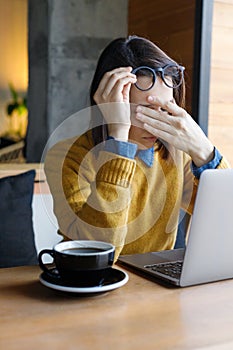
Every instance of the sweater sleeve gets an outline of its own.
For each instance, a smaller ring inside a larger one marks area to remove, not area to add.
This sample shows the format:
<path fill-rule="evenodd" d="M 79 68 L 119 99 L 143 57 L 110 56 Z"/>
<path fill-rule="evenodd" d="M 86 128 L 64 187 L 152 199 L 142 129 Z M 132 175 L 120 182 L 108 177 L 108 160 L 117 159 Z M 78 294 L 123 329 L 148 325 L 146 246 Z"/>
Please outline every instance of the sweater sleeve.
<path fill-rule="evenodd" d="M 46 162 L 46 173 L 51 191 L 54 199 L 54 211 L 59 223 L 59 228 L 63 235 L 71 239 L 82 239 L 101 240 L 110 242 L 116 246 L 116 256 L 118 256 L 124 244 L 124 240 L 127 232 L 128 210 L 130 205 L 131 195 L 131 185 L 136 165 L 135 161 L 101 149 L 97 154 L 85 147 L 81 147 L 75 143 L 69 149 L 64 158 L 60 163 L 60 171 L 56 170 L 56 175 L 52 177 L 52 171 L 54 174 L 54 165 L 52 167 L 51 156 L 54 151 L 50 152 L 50 160 Z M 56 156 L 57 150 L 52 158 L 56 160 L 62 158 Z M 59 180 L 55 181 L 54 177 Z M 60 172 L 60 180 L 58 174 Z"/>

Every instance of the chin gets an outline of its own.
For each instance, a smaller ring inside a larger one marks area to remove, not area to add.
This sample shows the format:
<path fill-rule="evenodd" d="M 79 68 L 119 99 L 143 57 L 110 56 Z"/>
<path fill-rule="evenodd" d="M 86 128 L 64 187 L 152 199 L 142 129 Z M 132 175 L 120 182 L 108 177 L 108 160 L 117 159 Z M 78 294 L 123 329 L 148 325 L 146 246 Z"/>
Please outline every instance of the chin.
<path fill-rule="evenodd" d="M 145 147 L 146 148 L 151 148 L 155 143 L 157 139 L 157 138 L 153 136 L 148 136 L 150 137 L 146 137 L 142 139 L 141 145 Z"/>
<path fill-rule="evenodd" d="M 155 136 L 151 135 L 146 135 L 146 136 L 138 138 L 131 138 L 131 142 L 136 143 L 138 145 L 138 149 L 140 150 L 144 150 L 153 147 L 157 139 Z M 130 139 L 129 140 L 130 142 Z"/>

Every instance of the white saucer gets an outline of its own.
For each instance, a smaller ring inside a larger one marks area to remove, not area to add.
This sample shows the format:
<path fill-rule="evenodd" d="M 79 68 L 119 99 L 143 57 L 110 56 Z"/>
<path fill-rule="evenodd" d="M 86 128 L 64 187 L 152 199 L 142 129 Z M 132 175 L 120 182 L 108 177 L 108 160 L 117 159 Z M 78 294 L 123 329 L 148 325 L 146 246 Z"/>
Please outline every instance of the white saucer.
<path fill-rule="evenodd" d="M 121 287 L 127 283 L 129 278 L 127 273 L 121 270 L 112 268 L 112 273 L 106 277 L 106 278 L 100 286 L 83 287 L 73 286 L 68 286 L 64 283 L 61 281 L 58 282 L 53 279 L 44 272 L 40 275 L 39 279 L 42 284 L 47 287 L 56 290 L 66 292 L 77 293 L 81 294 L 96 293 L 101 293 L 113 290 L 118 288 Z"/>

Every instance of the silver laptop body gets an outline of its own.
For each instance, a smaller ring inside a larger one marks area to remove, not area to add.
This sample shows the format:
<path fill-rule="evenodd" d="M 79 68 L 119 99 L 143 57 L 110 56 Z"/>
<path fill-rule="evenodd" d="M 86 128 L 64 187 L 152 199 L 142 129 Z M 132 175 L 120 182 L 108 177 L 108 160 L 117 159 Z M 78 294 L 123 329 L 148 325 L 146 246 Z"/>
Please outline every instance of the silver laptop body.
<path fill-rule="evenodd" d="M 182 287 L 233 278 L 233 169 L 217 169 L 215 170 L 205 170 L 202 174 L 200 180 L 189 232 L 187 245 L 186 249 L 177 249 L 158 252 L 120 256 L 119 263 L 136 271 L 140 271 L 146 276 L 150 276 L 163 281 Z M 179 277 L 171 277 L 165 274 L 152 269 L 150 265 L 175 261 L 182 261 L 182 269 Z"/>

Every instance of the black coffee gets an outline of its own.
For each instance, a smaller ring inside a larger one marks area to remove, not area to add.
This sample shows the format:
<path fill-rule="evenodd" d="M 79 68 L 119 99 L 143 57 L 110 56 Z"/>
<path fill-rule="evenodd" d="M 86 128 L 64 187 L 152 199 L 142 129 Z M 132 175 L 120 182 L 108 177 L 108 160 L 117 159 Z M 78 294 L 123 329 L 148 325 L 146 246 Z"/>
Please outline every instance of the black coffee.
<path fill-rule="evenodd" d="M 69 248 L 62 251 L 62 253 L 67 254 L 84 254 L 97 253 L 105 251 L 106 250 L 99 248 L 85 247 L 81 247 L 79 248 L 75 247 L 73 248 Z"/>

